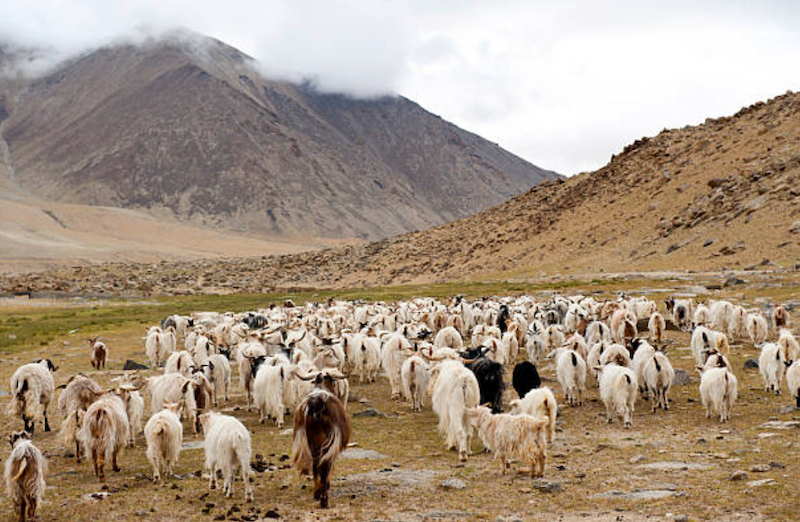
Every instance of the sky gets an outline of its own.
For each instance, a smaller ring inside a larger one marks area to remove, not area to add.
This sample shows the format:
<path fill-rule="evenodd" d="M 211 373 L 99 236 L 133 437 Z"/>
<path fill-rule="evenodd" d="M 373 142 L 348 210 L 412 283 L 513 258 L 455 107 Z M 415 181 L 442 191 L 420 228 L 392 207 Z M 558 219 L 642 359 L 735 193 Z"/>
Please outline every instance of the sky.
<path fill-rule="evenodd" d="M 137 41 L 181 27 L 217 38 L 256 58 L 265 77 L 298 81 L 312 79 L 320 89 L 364 98 L 396 92 L 417 102 L 430 111 L 505 148 L 535 164 L 568 175 L 600 168 L 632 141 L 671 128 L 702 123 L 706 118 L 734 114 L 740 107 L 800 88 L 800 1 L 656 1 L 414 0 L 117 0 L 0 0 L 0 41 L 50 49 L 46 55 L 67 58 L 116 41 Z"/>

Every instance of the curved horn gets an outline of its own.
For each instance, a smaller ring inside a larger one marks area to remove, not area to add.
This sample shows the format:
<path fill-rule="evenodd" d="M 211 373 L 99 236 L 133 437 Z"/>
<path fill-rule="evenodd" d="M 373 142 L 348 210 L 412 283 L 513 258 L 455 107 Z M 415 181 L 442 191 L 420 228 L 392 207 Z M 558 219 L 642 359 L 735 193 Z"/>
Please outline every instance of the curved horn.
<path fill-rule="evenodd" d="M 324 370 L 320 373 L 324 372 L 325 373 L 329 376 L 334 379 L 340 380 L 345 378 L 347 377 L 343 374 L 338 369 L 332 368 L 334 369 L 328 369 Z"/>
<path fill-rule="evenodd" d="M 318 371 L 313 371 L 304 375 L 302 374 L 297 370 L 296 370 L 292 373 L 298 378 L 305 381 L 309 381 L 314 379 L 322 372 Z"/>

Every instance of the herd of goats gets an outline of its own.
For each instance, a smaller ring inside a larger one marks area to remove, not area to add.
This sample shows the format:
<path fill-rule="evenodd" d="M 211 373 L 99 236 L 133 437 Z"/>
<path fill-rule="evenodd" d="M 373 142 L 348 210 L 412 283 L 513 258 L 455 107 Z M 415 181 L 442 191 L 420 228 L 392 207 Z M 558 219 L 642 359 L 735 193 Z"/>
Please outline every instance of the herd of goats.
<path fill-rule="evenodd" d="M 232 497 L 235 471 L 238 466 L 248 502 L 254 497 L 250 480 L 251 437 L 247 428 L 236 417 L 212 411 L 223 400 L 227 401 L 232 373 L 236 369 L 249 409 L 257 409 L 262 423 L 269 420 L 282 427 L 286 411 L 294 412 L 292 464 L 302 474 L 313 474 L 315 499 L 327 507 L 331 468 L 350 440 L 351 427 L 347 409 L 349 379 L 372 383 L 382 371 L 388 379 L 393 398 L 404 396 L 414 411 L 420 411 L 428 397 L 447 447 L 457 450 L 460 460 L 467 460 L 474 430 L 506 471 L 511 459 L 527 464 L 533 477 L 544 475 L 547 446 L 553 441 L 558 406 L 552 390 L 542 387 L 536 364 L 552 358 L 565 402 L 581 406 L 588 379 L 595 379 L 610 422 L 619 417 L 626 428 L 631 426 L 636 398 L 650 399 L 653 410 L 670 408 L 668 395 L 675 373 L 661 341 L 669 319 L 677 329 L 691 332 L 691 351 L 701 375 L 700 394 L 706 413 L 727 422 L 737 397 L 737 380 L 729 361 L 729 339 L 748 339 L 762 350 L 758 365 L 767 391 L 780 392 L 783 377 L 800 407 L 800 347 L 789 329 L 789 315 L 782 305 L 765 314 L 720 300 L 703 304 L 669 298 L 663 315 L 654 301 L 641 297 L 601 301 L 588 296 L 557 296 L 541 302 L 529 296 L 468 300 L 458 296 L 447 302 L 425 297 L 392 304 L 334 301 L 296 306 L 291 302 L 253 312 L 237 313 L 198 312 L 190 316 L 172 315 L 148 330 L 143 343 L 152 368 L 163 368 L 163 374 L 146 378 L 133 371 L 116 378 L 110 392 L 84 373 L 71 376 L 58 397 L 61 444 L 92 461 L 95 474 L 103 481 L 106 460 L 119 472 L 118 455 L 123 446 L 132 446 L 143 429 L 155 481 L 171 474 L 181 452 L 185 418 L 191 431 L 204 433 L 205 464 L 213 490 L 221 471 L 224 495 Z M 45 487 L 46 460 L 32 441 L 37 422 L 50 430 L 47 412 L 56 390 L 51 359 L 42 359 L 19 367 L 11 378 L 9 413 L 22 419 L 25 430 L 9 436 L 13 448 L 4 468 L 7 488 L 21 519 L 34 516 Z M 91 365 L 104 370 L 109 348 L 97 337 L 89 340 Z M 512 385 L 518 397 L 503 414 L 504 368 L 513 366 Z M 145 402 L 139 390 L 149 391 L 151 416 L 144 426 Z"/>

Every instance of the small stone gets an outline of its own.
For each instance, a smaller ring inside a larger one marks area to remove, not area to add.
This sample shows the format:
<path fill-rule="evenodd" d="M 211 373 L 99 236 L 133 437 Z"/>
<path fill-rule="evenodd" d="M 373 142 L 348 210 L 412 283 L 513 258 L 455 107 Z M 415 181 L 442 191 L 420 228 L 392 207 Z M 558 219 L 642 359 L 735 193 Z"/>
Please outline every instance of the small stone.
<path fill-rule="evenodd" d="M 723 286 L 728 287 L 735 286 L 745 284 L 745 281 L 739 278 L 734 275 L 729 275 L 726 279 Z"/>
<path fill-rule="evenodd" d="M 444 480 L 440 483 L 441 487 L 448 489 L 458 489 L 458 490 L 466 488 L 466 484 L 461 480 L 457 478 L 452 478 Z"/>
<path fill-rule="evenodd" d="M 779 413 L 782 414 L 794 413 L 794 412 L 798 411 L 798 408 L 794 405 L 787 405 L 780 408 Z"/>
<path fill-rule="evenodd" d="M 707 239 L 703 244 L 702 246 L 705 247 L 711 246 L 714 242 L 714 240 L 712 239 Z"/>
<path fill-rule="evenodd" d="M 370 408 L 363 411 L 359 412 L 353 414 L 353 417 L 386 417 L 385 414 L 373 408 Z"/>
<path fill-rule="evenodd" d="M 800 221 L 795 221 L 791 226 L 789 230 L 791 234 L 792 233 L 799 233 L 800 231 Z"/>
<path fill-rule="evenodd" d="M 786 465 L 782 463 L 776 462 L 775 463 L 774 461 L 769 463 L 769 467 L 775 469 L 785 469 L 786 467 Z"/>
<path fill-rule="evenodd" d="M 636 455 L 636 456 L 630 458 L 629 461 L 630 464 L 636 464 L 643 461 L 644 460 L 644 456 L 640 455 Z"/>
<path fill-rule="evenodd" d="M 749 476 L 747 472 L 743 470 L 739 470 L 734 472 L 729 475 L 728 479 L 732 481 L 741 481 L 746 480 Z"/>
<path fill-rule="evenodd" d="M 674 522 L 688 522 L 689 520 L 688 516 L 686 515 L 675 515 L 673 518 Z"/>
<path fill-rule="evenodd" d="M 750 471 L 759 473 L 768 472 L 772 469 L 769 465 L 765 464 L 757 464 L 750 467 Z"/>
<path fill-rule="evenodd" d="M 716 188 L 720 187 L 726 183 L 727 179 L 728 178 L 712 178 L 712 179 L 708 181 L 708 186 L 711 188 Z"/>
<path fill-rule="evenodd" d="M 563 492 L 563 487 L 560 482 L 555 482 L 549 481 L 542 479 L 538 479 L 533 484 L 534 488 L 540 491 L 548 493 Z"/>
<path fill-rule="evenodd" d="M 691 378 L 688 372 L 679 368 L 674 370 L 673 385 L 687 385 L 691 383 Z"/>
<path fill-rule="evenodd" d="M 746 360 L 743 366 L 745 370 L 750 369 L 758 369 L 759 365 L 757 360 L 753 358 L 751 358 Z"/>
<path fill-rule="evenodd" d="M 757 487 L 769 485 L 776 484 L 776 480 L 769 478 L 767 479 L 763 479 L 752 481 L 751 481 L 747 483 L 748 487 Z"/>

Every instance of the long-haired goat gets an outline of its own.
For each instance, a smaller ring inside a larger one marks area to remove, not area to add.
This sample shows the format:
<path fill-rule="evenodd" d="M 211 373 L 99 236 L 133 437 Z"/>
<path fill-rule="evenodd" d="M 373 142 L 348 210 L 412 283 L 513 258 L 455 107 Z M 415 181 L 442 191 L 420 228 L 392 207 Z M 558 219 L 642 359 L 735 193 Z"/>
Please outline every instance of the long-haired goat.
<path fill-rule="evenodd" d="M 145 438 L 147 442 L 147 457 L 153 468 L 153 478 L 155 482 L 160 481 L 162 467 L 169 478 L 172 474 L 173 468 L 177 463 L 180 454 L 183 437 L 183 429 L 179 418 L 180 406 L 176 403 L 167 403 L 163 410 L 153 415 L 148 421 L 145 427 Z"/>
<path fill-rule="evenodd" d="M 91 458 L 95 474 L 101 481 L 105 481 L 104 465 L 105 461 L 111 459 L 113 471 L 120 471 L 117 460 L 119 452 L 125 445 L 129 438 L 129 425 L 124 398 L 110 392 L 99 399 L 89 406 L 84 417 L 82 427 L 78 436 L 87 458 Z"/>
<path fill-rule="evenodd" d="M 500 460 L 503 474 L 505 474 L 510 458 L 515 458 L 529 464 L 532 477 L 540 477 L 544 475 L 547 445 L 547 429 L 548 421 L 525 414 L 492 414 L 490 409 L 484 406 L 473 408 L 469 408 L 465 411 L 472 424 L 476 427 L 485 447 L 494 452 L 494 458 Z"/>
<path fill-rule="evenodd" d="M 621 417 L 626 429 L 632 426 L 632 416 L 638 391 L 638 383 L 634 372 L 628 368 L 611 363 L 602 367 L 599 378 L 600 396 L 607 409 L 607 419 L 609 423 L 613 422 L 615 416 Z"/>
<path fill-rule="evenodd" d="M 474 373 L 469 370 L 458 360 L 451 360 L 440 361 L 432 370 L 432 379 L 428 389 L 432 391 L 432 408 L 439 418 L 438 428 L 440 433 L 445 435 L 445 443 L 448 448 L 457 448 L 459 453 L 459 459 L 465 461 L 469 453 L 472 429 L 466 417 L 466 408 L 475 407 L 479 404 L 480 394 L 479 385 Z"/>
<path fill-rule="evenodd" d="M 509 404 L 510 405 L 512 414 L 524 413 L 534 417 L 546 419 L 548 423 L 548 429 L 547 438 L 548 442 L 552 442 L 555 435 L 558 406 L 554 395 L 548 387 L 542 387 L 530 391 L 521 399 L 512 400 Z"/>
<path fill-rule="evenodd" d="M 237 419 L 231 416 L 210 411 L 200 415 L 200 420 L 205 437 L 205 466 L 210 475 L 209 488 L 215 490 L 217 483 L 217 470 L 221 470 L 224 478 L 223 491 L 226 497 L 233 497 L 234 468 L 238 465 L 241 470 L 245 491 L 245 501 L 253 501 L 252 487 L 249 482 L 251 450 L 251 436 L 246 427 Z"/>
<path fill-rule="evenodd" d="M 401 369 L 401 377 L 403 393 L 406 400 L 410 402 L 413 411 L 421 411 L 424 404 L 424 395 L 429 383 L 430 377 L 430 370 L 427 362 L 421 356 L 415 355 L 405 360 Z"/>
<path fill-rule="evenodd" d="M 700 386 L 701 401 L 706 411 L 706 418 L 710 418 L 713 412 L 719 413 L 720 422 L 728 422 L 732 408 L 737 398 L 737 388 L 738 382 L 734 374 L 726 367 L 705 367 L 702 372 Z"/>
<path fill-rule="evenodd" d="M 44 427 L 45 432 L 50 432 L 50 427 L 47 415 L 47 409 L 54 396 L 55 384 L 51 371 L 56 372 L 57 368 L 50 359 L 40 359 L 35 362 L 23 365 L 15 371 L 10 380 L 11 400 L 8 407 L 9 414 L 21 417 L 24 423 L 24 430 L 33 436 L 36 421 L 43 417 Z"/>
<path fill-rule="evenodd" d="M 657 407 L 667 410 L 669 409 L 668 394 L 674 378 L 674 370 L 668 358 L 661 352 L 655 352 L 641 364 L 641 376 L 636 376 L 644 382 L 644 386 L 647 391 L 652 403 L 652 410 L 655 411 Z M 642 387 L 642 383 L 640 383 L 640 390 Z"/>
<path fill-rule="evenodd" d="M 41 502 L 46 486 L 45 479 L 47 472 L 47 461 L 39 449 L 31 442 L 29 434 L 24 431 L 11 434 L 8 439 L 13 449 L 6 462 L 4 476 L 6 484 L 6 492 L 19 516 L 19 521 L 24 522 L 27 517 L 32 520 L 35 516 L 37 507 Z"/>
<path fill-rule="evenodd" d="M 335 462 L 350 441 L 351 429 L 350 420 L 341 400 L 332 392 L 335 382 L 331 376 L 321 372 L 315 378 L 316 388 L 304 398 L 295 411 L 293 438 L 293 465 L 301 475 L 313 472 L 314 486 L 314 499 L 320 501 L 320 506 L 324 508 L 328 507 L 328 494 L 330 486 L 330 475 Z"/>

